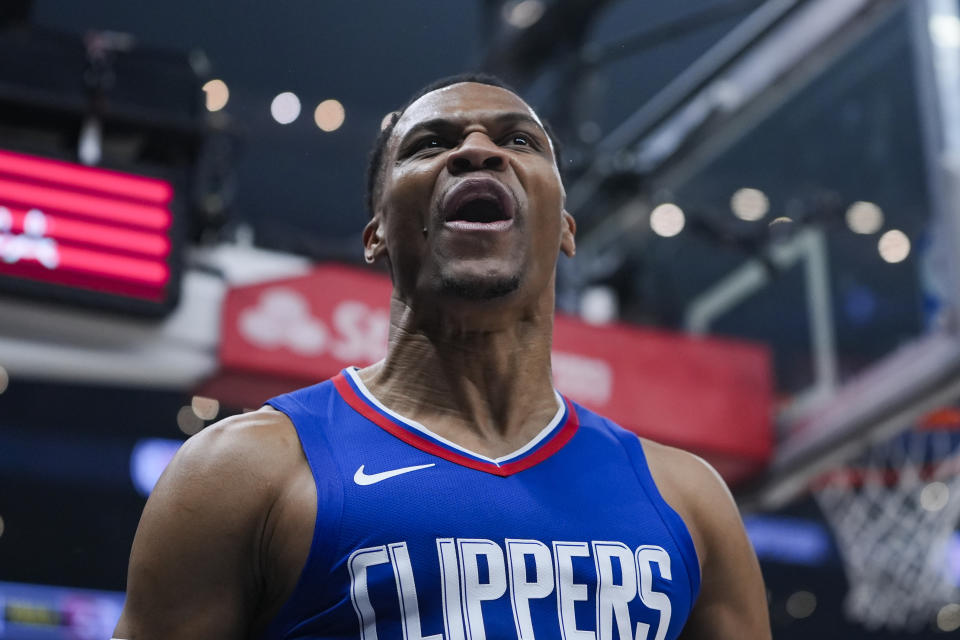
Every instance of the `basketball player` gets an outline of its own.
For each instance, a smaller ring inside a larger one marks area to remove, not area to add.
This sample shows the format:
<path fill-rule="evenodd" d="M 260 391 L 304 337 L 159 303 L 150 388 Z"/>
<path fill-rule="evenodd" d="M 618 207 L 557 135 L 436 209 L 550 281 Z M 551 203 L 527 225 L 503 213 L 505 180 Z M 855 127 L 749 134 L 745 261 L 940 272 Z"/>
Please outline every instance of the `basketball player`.
<path fill-rule="evenodd" d="M 754 640 L 770 638 L 765 592 L 757 563 L 731 496 L 717 474 L 701 460 L 685 452 L 646 441 L 564 398 L 552 388 L 550 354 L 557 254 L 573 255 L 575 223 L 566 210 L 552 139 L 535 113 L 521 98 L 490 77 L 462 77 L 433 85 L 388 120 L 371 165 L 372 217 L 363 234 L 366 259 L 386 262 L 394 281 L 388 356 L 368 369 L 347 369 L 325 382 L 272 400 L 260 411 L 229 418 L 188 440 L 169 466 L 148 501 L 132 548 L 126 603 L 115 636 L 135 640 L 166 639 L 303 638 L 437 640 L 665 640 L 669 639 Z"/>

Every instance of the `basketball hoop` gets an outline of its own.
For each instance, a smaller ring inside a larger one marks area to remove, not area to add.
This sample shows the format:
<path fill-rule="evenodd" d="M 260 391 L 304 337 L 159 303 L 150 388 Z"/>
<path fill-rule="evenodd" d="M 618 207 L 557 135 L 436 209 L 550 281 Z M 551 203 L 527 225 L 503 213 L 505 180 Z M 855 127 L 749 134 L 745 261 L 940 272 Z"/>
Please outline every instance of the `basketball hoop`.
<path fill-rule="evenodd" d="M 812 492 L 834 533 L 845 567 L 850 587 L 844 606 L 848 617 L 871 629 L 918 630 L 931 624 L 944 607 L 960 602 L 957 577 L 951 574 L 947 556 L 960 514 L 960 422 L 947 417 L 960 418 L 956 410 L 948 409 L 930 415 L 922 425 L 882 442 L 870 444 L 864 452 L 845 467 L 824 473 L 812 484 Z"/>

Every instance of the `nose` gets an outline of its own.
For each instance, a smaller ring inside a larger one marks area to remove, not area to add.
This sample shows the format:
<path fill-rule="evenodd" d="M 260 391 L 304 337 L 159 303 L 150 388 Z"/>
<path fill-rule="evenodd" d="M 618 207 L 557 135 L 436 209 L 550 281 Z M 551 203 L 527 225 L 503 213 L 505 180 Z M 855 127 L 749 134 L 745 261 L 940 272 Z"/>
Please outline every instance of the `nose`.
<path fill-rule="evenodd" d="M 484 133 L 480 132 L 473 132 L 468 135 L 459 146 L 448 155 L 447 168 L 453 175 L 471 171 L 484 170 L 501 171 L 506 165 L 506 159 L 503 149 L 499 146 Z"/>

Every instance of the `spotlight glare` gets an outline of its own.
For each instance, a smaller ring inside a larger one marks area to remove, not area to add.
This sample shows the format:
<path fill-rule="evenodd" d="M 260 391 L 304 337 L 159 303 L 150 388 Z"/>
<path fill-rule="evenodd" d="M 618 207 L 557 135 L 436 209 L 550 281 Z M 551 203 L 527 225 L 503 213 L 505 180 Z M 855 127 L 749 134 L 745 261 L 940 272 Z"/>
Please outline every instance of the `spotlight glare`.
<path fill-rule="evenodd" d="M 602 325 L 609 324 L 615 321 L 618 315 L 619 303 L 616 292 L 611 287 L 603 285 L 596 285 L 586 288 L 581 297 L 580 304 L 580 315 L 585 322 L 592 325 Z"/>
<path fill-rule="evenodd" d="M 334 99 L 328 99 L 320 103 L 316 108 L 314 112 L 314 119 L 316 124 L 322 131 L 329 132 L 335 131 L 341 127 L 345 119 L 345 109 L 339 101 Z"/>
<path fill-rule="evenodd" d="M 806 618 L 813 614 L 817 605 L 817 598 L 812 592 L 802 590 L 793 593 L 788 598 L 786 602 L 786 610 L 791 617 L 798 619 Z"/>
<path fill-rule="evenodd" d="M 929 21 L 929 28 L 932 38 L 936 45 L 945 48 L 955 48 L 960 47 L 960 18 L 956 15 L 944 14 L 932 15 Z"/>
<path fill-rule="evenodd" d="M 204 84 L 202 88 L 205 93 L 205 101 L 207 110 L 213 112 L 219 111 L 225 107 L 229 99 L 229 90 L 225 82 L 219 79 L 212 79 Z"/>
<path fill-rule="evenodd" d="M 137 441 L 132 449 L 130 457 L 130 475 L 133 486 L 144 496 L 149 496 L 161 475 L 183 443 L 179 440 L 162 438 L 146 438 Z"/>
<path fill-rule="evenodd" d="M 177 413 L 177 424 L 181 431 L 186 435 L 191 436 L 199 432 L 204 427 L 204 421 L 195 414 L 191 406 L 182 406 Z"/>
<path fill-rule="evenodd" d="M 216 418 L 219 412 L 220 407 L 219 403 L 216 399 L 200 396 L 194 396 L 191 400 L 191 408 L 194 414 L 199 418 L 203 420 L 212 420 Z"/>
<path fill-rule="evenodd" d="M 757 221 L 764 217 L 769 211 L 769 200 L 765 193 L 759 189 L 749 188 L 741 188 L 734 193 L 731 199 L 730 205 L 734 215 L 742 220 L 749 221 Z"/>
<path fill-rule="evenodd" d="M 301 109 L 301 104 L 299 98 L 293 92 L 284 92 L 277 95 L 273 100 L 270 108 L 272 117 L 279 123 L 284 125 L 292 123 L 299 117 Z"/>
<path fill-rule="evenodd" d="M 652 230 L 658 235 L 662 237 L 672 237 L 678 235 L 683 229 L 685 225 L 685 215 L 681 208 L 675 204 L 671 203 L 664 203 L 654 208 L 650 215 L 650 225 Z"/>
<path fill-rule="evenodd" d="M 932 512 L 936 512 L 942 510 L 948 503 L 950 499 L 950 492 L 949 487 L 944 483 L 939 481 L 935 481 L 928 484 L 921 490 L 920 499 L 921 506 L 927 511 Z"/>
<path fill-rule="evenodd" d="M 938 628 L 942 631 L 947 632 L 955 631 L 960 628 L 960 604 L 955 603 L 951 603 L 944 606 L 938 611 L 936 619 Z"/>
<path fill-rule="evenodd" d="M 847 210 L 845 216 L 846 222 L 850 230 L 856 233 L 866 235 L 876 233 L 883 226 L 884 220 L 884 216 L 881 208 L 872 202 L 859 201 L 852 204 Z"/>
<path fill-rule="evenodd" d="M 897 229 L 891 229 L 882 235 L 878 243 L 878 248 L 881 258 L 885 261 L 892 264 L 901 262 L 909 256 L 911 249 L 910 239 L 901 231 Z"/>

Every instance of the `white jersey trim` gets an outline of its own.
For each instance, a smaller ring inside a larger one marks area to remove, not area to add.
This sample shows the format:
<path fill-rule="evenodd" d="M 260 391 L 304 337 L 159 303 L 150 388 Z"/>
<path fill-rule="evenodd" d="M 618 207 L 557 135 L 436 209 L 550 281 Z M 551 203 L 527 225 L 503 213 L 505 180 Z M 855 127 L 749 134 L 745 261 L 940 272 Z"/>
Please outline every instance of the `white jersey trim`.
<path fill-rule="evenodd" d="M 560 394 L 554 389 L 555 398 L 558 404 L 558 410 L 546 427 L 542 430 L 524 446 L 509 454 L 495 459 L 477 453 L 450 441 L 436 434 L 422 424 L 398 414 L 381 403 L 367 388 L 358 376 L 358 367 L 349 367 L 344 370 L 351 378 L 362 395 L 372 404 L 392 417 L 430 438 L 477 459 L 494 464 L 498 466 L 522 455 L 537 445 L 549 436 L 563 418 L 566 411 L 565 404 Z"/>

